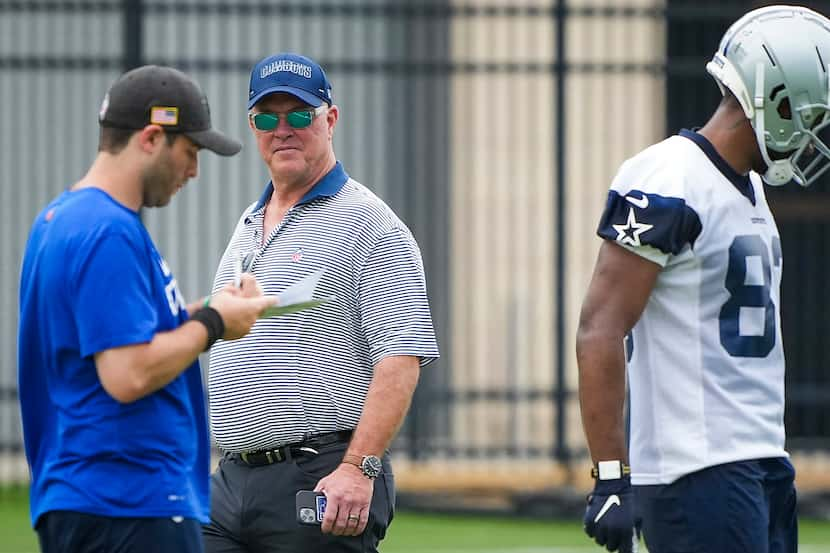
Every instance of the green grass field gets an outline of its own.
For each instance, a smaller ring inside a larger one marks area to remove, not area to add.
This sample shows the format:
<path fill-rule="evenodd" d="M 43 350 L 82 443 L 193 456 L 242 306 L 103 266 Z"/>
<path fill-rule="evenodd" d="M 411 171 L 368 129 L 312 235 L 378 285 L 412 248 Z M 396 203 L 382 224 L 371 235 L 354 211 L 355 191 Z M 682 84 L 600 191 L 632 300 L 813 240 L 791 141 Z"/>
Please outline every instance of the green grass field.
<path fill-rule="evenodd" d="M 446 515 L 428 515 L 403 512 L 397 515 L 389 534 L 380 548 L 384 553 L 598 553 L 605 550 L 591 544 L 583 534 L 578 522 L 560 522 Z M 0 492 L 0 553 L 38 553 L 36 538 L 29 526 L 27 501 L 24 491 L 7 491 Z M 830 522 L 801 521 L 800 530 L 800 553 L 816 553 L 830 551 Z"/>

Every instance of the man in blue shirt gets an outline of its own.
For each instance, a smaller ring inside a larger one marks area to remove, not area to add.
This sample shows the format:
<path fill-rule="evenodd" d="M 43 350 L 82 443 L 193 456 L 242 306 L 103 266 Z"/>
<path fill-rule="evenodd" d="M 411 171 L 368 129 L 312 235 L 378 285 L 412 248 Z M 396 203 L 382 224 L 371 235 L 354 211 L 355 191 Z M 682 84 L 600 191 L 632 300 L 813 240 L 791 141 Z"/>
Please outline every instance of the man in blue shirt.
<path fill-rule="evenodd" d="M 32 472 L 31 515 L 43 552 L 201 552 L 200 523 L 209 521 L 208 493 L 209 443 L 199 355 L 221 337 L 230 340 L 244 336 L 273 299 L 262 296 L 253 277 L 246 275 L 240 288 L 229 286 L 205 301 L 186 305 L 170 269 L 155 247 L 139 216 L 140 207 L 163 206 L 197 171 L 197 151 L 203 147 L 225 156 L 236 154 L 242 145 L 211 128 L 207 99 L 193 80 L 173 68 L 145 66 L 126 73 L 113 84 L 103 102 L 99 116 L 101 129 L 98 155 L 85 176 L 47 205 L 35 219 L 24 256 L 20 283 L 19 386 L 26 455 Z"/>

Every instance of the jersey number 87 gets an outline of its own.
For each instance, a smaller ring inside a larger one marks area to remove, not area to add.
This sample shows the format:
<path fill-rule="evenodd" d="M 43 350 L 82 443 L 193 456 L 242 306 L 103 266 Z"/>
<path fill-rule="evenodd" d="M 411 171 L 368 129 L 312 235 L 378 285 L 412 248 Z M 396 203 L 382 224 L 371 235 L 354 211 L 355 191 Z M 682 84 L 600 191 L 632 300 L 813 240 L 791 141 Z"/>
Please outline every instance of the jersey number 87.
<path fill-rule="evenodd" d="M 774 347 L 776 338 L 775 307 L 771 297 L 771 271 L 769 250 L 760 235 L 740 235 L 735 237 L 729 249 L 729 259 L 725 283 L 725 288 L 731 295 L 722 307 L 719 315 L 720 341 L 727 352 L 734 357 L 766 357 Z M 764 321 L 763 335 L 741 335 L 740 330 L 741 308 L 752 308 L 763 309 Z M 760 259 L 763 282 L 759 284 L 747 284 L 746 280 L 748 263 L 750 258 Z M 779 267 L 781 263 L 781 246 L 779 237 L 775 236 L 772 239 L 772 254 L 775 267 Z"/>

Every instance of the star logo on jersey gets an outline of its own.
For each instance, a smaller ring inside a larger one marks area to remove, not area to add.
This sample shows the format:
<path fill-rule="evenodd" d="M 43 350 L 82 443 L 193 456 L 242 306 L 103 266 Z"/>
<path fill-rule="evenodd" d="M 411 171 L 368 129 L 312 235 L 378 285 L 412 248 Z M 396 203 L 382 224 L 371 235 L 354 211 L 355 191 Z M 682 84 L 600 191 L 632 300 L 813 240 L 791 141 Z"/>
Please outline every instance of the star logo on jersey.
<path fill-rule="evenodd" d="M 630 208 L 626 224 L 616 225 L 611 225 L 617 233 L 616 241 L 622 244 L 631 245 L 637 247 L 641 246 L 640 235 L 653 228 L 653 225 L 637 222 L 634 213 L 633 208 Z"/>

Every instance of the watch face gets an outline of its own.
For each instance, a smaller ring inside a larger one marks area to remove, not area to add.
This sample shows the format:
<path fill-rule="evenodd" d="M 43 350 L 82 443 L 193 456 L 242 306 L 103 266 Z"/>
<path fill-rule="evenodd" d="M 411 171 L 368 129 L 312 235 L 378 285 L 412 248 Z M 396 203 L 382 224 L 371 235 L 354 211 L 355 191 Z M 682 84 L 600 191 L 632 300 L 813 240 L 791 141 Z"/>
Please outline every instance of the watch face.
<path fill-rule="evenodd" d="M 378 457 L 373 455 L 363 457 L 362 467 L 363 473 L 369 478 L 373 479 L 380 475 L 382 471 L 382 465 L 381 461 Z"/>

